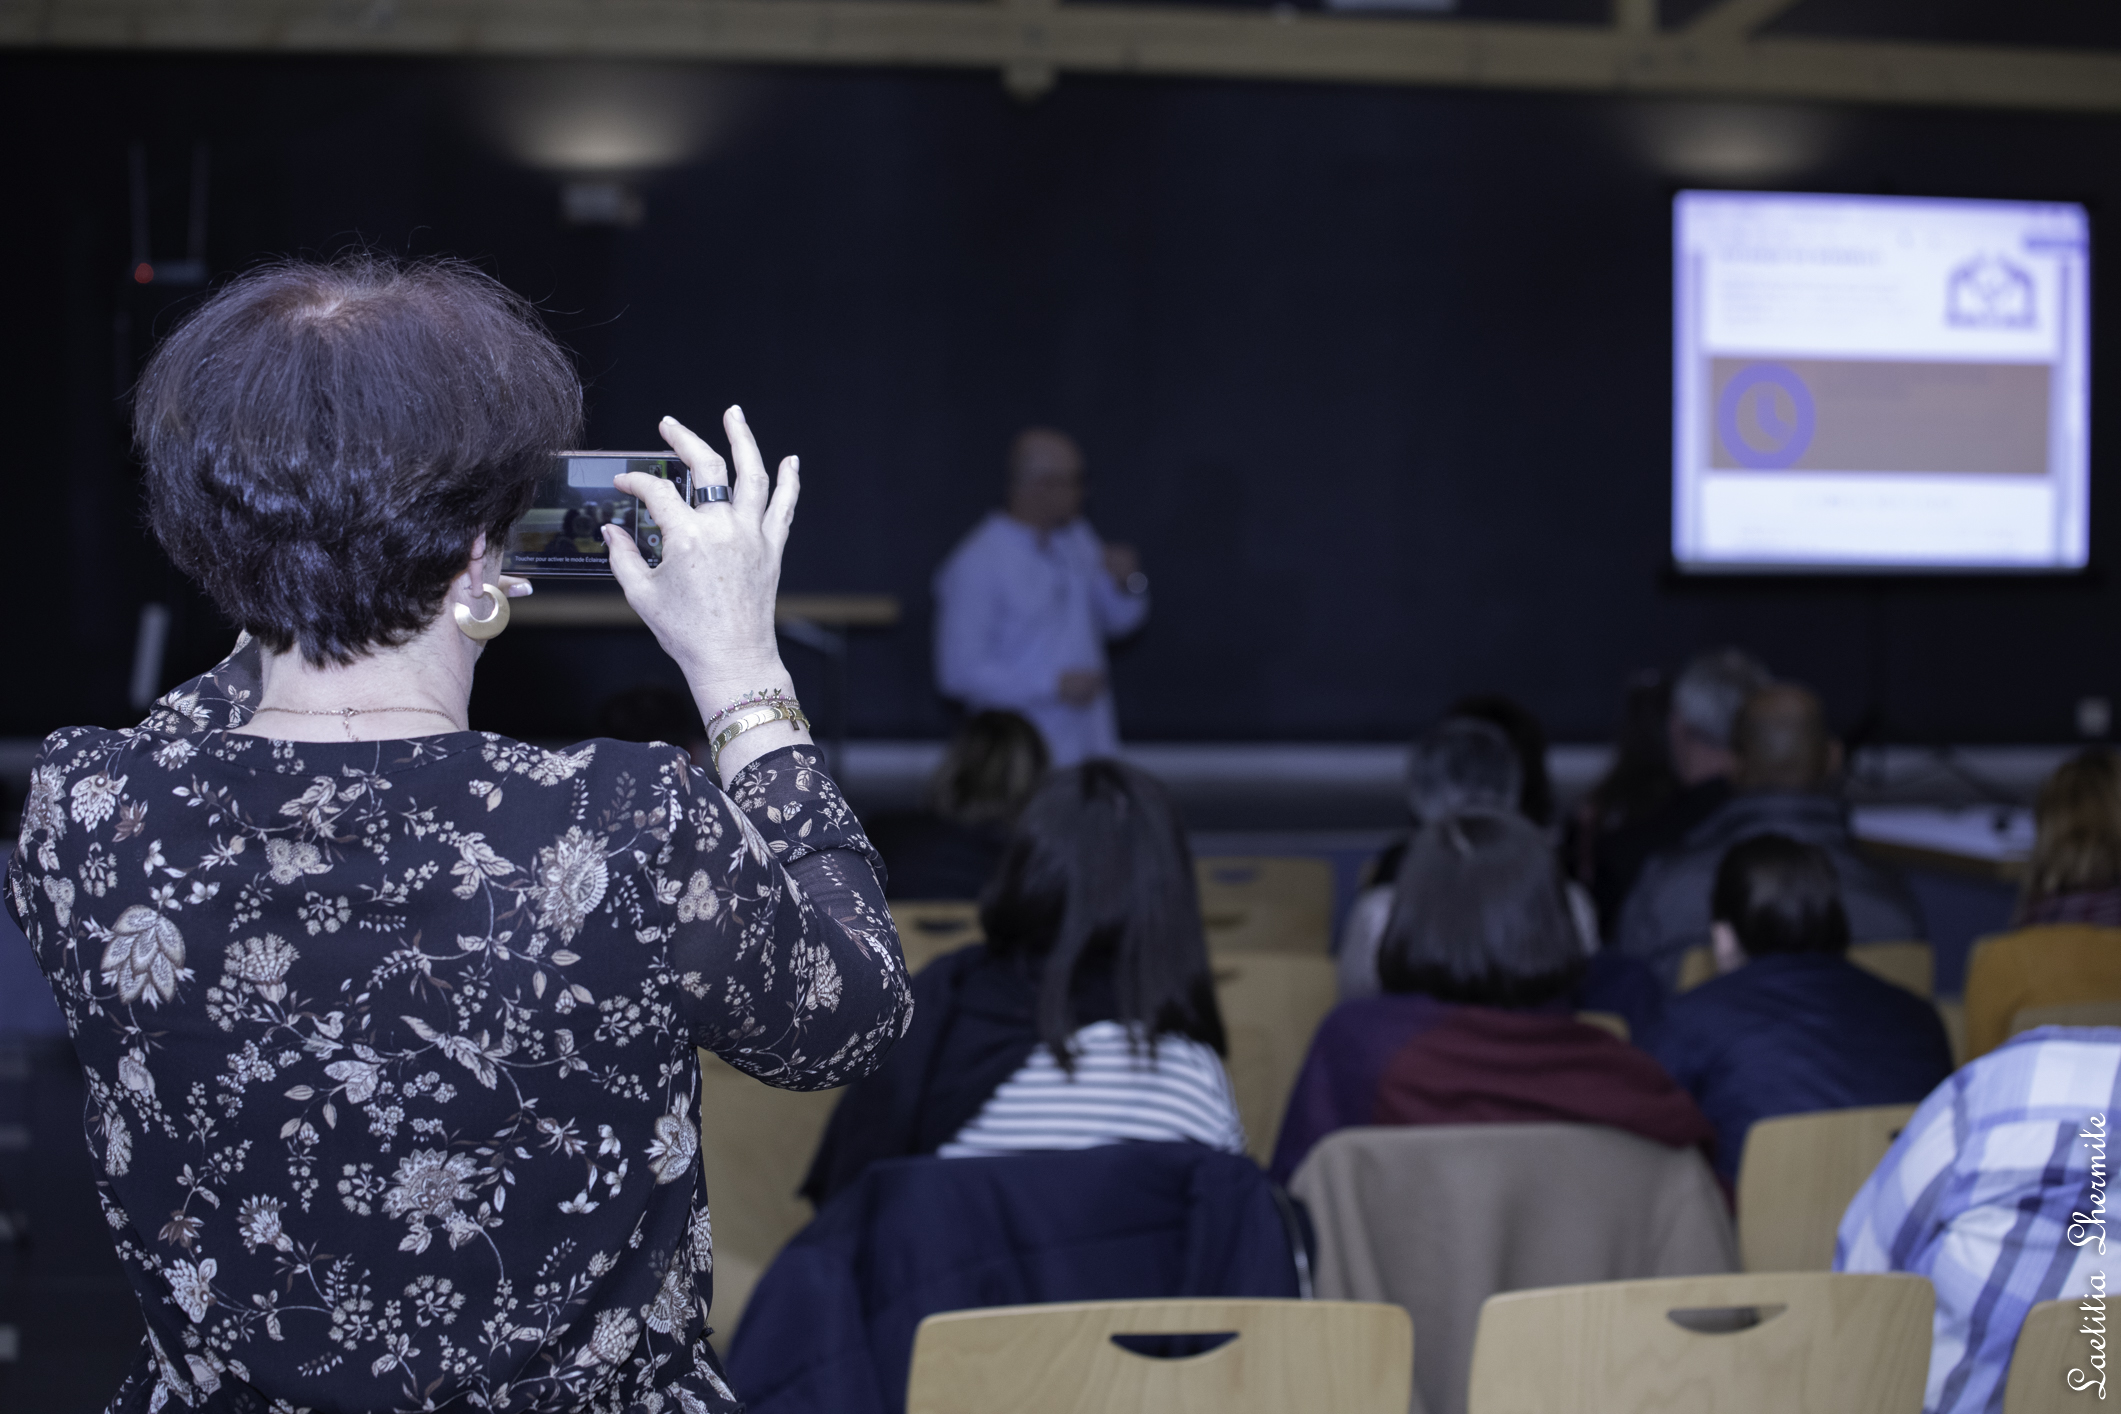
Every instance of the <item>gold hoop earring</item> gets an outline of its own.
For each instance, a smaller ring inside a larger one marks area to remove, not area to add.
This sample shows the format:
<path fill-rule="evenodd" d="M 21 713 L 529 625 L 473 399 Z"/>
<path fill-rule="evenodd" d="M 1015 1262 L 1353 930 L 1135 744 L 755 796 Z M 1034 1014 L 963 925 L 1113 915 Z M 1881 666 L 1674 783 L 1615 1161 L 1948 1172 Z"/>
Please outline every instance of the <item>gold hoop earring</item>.
<path fill-rule="evenodd" d="M 467 605 L 459 603 L 454 606 L 454 617 L 459 631 L 475 641 L 488 641 L 502 633 L 509 624 L 510 606 L 505 592 L 496 584 L 488 583 L 481 586 L 481 592 L 493 601 L 494 610 L 483 618 L 475 616 Z"/>

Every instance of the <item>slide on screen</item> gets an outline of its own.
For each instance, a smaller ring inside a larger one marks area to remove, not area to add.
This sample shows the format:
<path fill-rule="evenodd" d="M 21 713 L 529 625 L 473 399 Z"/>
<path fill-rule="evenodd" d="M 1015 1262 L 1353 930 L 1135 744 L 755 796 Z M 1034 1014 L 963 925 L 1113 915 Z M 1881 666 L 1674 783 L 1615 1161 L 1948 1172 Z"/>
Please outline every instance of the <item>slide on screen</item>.
<path fill-rule="evenodd" d="M 2074 204 L 1688 191 L 1675 198 L 1674 557 L 1682 569 L 1700 571 L 2076 571 L 2087 563 L 2089 238 L 2085 209 Z"/>

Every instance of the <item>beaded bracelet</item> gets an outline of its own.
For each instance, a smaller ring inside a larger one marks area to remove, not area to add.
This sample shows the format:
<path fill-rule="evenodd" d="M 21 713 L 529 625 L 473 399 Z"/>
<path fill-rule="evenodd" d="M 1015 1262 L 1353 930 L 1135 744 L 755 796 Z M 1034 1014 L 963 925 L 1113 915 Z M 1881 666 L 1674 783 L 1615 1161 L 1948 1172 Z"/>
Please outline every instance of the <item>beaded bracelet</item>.
<path fill-rule="evenodd" d="M 761 690 L 745 694 L 731 701 L 708 719 L 706 725 L 710 736 L 715 725 L 727 717 L 745 707 L 770 704 L 796 706 L 795 701 L 779 688 Z"/>
<path fill-rule="evenodd" d="M 789 721 L 798 727 L 807 730 L 811 726 L 809 721 L 798 705 L 784 697 L 774 706 L 763 708 L 740 717 L 712 739 L 710 747 L 710 765 L 716 776 L 720 775 L 719 758 L 721 751 L 744 732 L 777 721 Z"/>

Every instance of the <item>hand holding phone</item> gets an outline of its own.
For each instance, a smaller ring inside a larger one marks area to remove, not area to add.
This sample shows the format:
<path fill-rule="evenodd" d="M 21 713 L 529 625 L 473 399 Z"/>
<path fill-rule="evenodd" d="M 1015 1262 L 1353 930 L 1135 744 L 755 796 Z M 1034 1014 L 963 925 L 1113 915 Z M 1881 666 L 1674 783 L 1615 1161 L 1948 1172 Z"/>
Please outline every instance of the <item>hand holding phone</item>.
<path fill-rule="evenodd" d="M 732 406 L 723 417 L 737 474 L 728 500 L 707 501 L 705 488 L 730 484 L 728 468 L 719 454 L 674 418 L 665 418 L 658 429 L 688 469 L 687 497 L 672 480 L 641 472 L 625 472 L 614 480 L 615 489 L 638 498 L 659 527 L 660 562 L 652 566 L 625 530 L 613 525 L 603 530 L 612 569 L 629 602 L 684 673 L 704 717 L 744 694 L 777 689 L 792 696 L 792 683 L 779 657 L 773 613 L 781 562 L 800 490 L 799 461 L 791 456 L 780 462 L 777 485 L 771 483 L 741 409 Z M 785 721 L 746 732 L 721 753 L 724 781 L 762 753 L 810 737 Z"/>
<path fill-rule="evenodd" d="M 643 474 L 674 483 L 686 500 L 691 499 L 690 473 L 683 460 L 664 453 L 567 451 L 556 454 L 537 486 L 530 509 L 511 530 L 502 570 L 511 575 L 544 578 L 612 578 L 612 571 L 602 529 L 609 524 L 627 532 L 651 566 L 661 561 L 661 529 L 639 499 L 615 486 L 620 475 Z"/>

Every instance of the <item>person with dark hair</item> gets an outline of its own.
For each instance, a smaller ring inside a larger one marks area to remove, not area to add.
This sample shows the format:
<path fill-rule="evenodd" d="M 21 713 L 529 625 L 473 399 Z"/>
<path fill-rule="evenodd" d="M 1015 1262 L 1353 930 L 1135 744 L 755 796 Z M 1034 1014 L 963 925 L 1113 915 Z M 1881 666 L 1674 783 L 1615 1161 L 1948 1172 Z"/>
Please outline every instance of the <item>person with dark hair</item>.
<path fill-rule="evenodd" d="M 1733 1181 L 1753 1122 L 1780 1114 L 1920 1101 L 1953 1070 L 1949 1042 L 1937 1012 L 1928 1002 L 1846 960 L 1850 932 L 1834 860 L 1824 848 L 1771 832 L 1741 841 L 1725 852 L 1715 876 L 1711 900 L 1713 946 L 1720 976 L 1681 996 L 1641 1042 L 1696 1099 L 1718 1130 L 1717 1169 Z"/>
<path fill-rule="evenodd" d="M 915 1020 L 906 1038 L 877 1072 L 849 1089 L 835 1110 L 801 1191 L 820 1207 L 878 1159 L 927 1154 L 963 1157 L 1077 1148 L 1124 1141 L 1192 1141 L 1238 1154 L 1245 1142 L 1221 1057 L 1227 1049 L 1209 965 L 1189 849 L 1175 804 L 1154 778 L 1116 761 L 1092 761 L 1050 775 L 1024 809 L 980 910 L 986 941 L 937 958 L 914 978 Z"/>
<path fill-rule="evenodd" d="M 1487 722 L 1499 729 L 1511 745 L 1519 764 L 1519 785 L 1515 808 L 1526 818 L 1543 827 L 1552 824 L 1554 811 L 1553 787 L 1547 761 L 1548 744 L 1545 730 L 1537 715 L 1517 701 L 1499 692 L 1468 695 L 1455 702 L 1446 715 L 1450 718 Z"/>
<path fill-rule="evenodd" d="M 1655 855 L 1644 868 L 1626 902 L 1610 946 L 1647 964 L 1668 993 L 1675 992 L 1683 953 L 1711 942 L 1710 895 L 1720 862 L 1733 844 L 1758 834 L 1779 833 L 1823 848 L 1832 858 L 1853 942 L 1920 940 L 1926 935 L 1918 903 L 1899 874 L 1859 853 L 1837 790 L 1842 753 L 1826 726 L 1824 707 L 1815 693 L 1789 682 L 1756 690 L 1745 702 L 1733 726 L 1736 794 L 1688 834 L 1680 845 Z"/>
<path fill-rule="evenodd" d="M 1571 812 L 1564 838 L 1564 857 L 1572 877 L 1590 889 L 1599 909 L 1601 934 L 1609 930 L 1620 900 L 1600 895 L 1599 849 L 1607 837 L 1658 816 L 1679 792 L 1680 784 L 1672 763 L 1670 733 L 1671 683 L 1662 673 L 1654 670 L 1634 675 L 1625 685 L 1613 760 L 1606 772 Z"/>
<path fill-rule="evenodd" d="M 1049 762 L 1043 738 L 1033 723 L 1016 713 L 996 710 L 974 714 L 958 729 L 932 779 L 925 811 L 883 814 L 871 821 L 869 835 L 885 861 L 887 898 L 924 900 L 976 898 L 1000 862 L 1014 820 L 1045 776 Z"/>
<path fill-rule="evenodd" d="M 1379 957 L 1383 995 L 1341 1002 L 1322 1022 L 1293 1088 L 1270 1171 L 1285 1182 L 1319 1140 L 1337 1129 L 1370 1124 L 1552 1121 L 1608 1124 L 1675 1147 L 1708 1144 L 1713 1132 L 1690 1098 L 1645 1053 L 1574 1017 L 1569 1000 L 1587 964 L 1584 950 L 1546 834 L 1513 811 L 1486 809 L 1446 814 L 1423 825 L 1407 854 Z"/>
<path fill-rule="evenodd" d="M 1522 794 L 1523 768 L 1512 741 L 1502 729 L 1483 719 L 1448 717 L 1413 742 L 1408 758 L 1406 801 L 1410 818 L 1418 831 L 1422 822 L 1469 810 L 1515 810 Z M 1373 863 L 1369 884 L 1356 896 L 1343 925 L 1335 954 L 1340 999 L 1376 995 L 1381 985 L 1378 974 L 1379 949 L 1393 909 L 1396 882 L 1411 843 L 1411 835 L 1390 845 Z"/>
<path fill-rule="evenodd" d="M 1737 760 L 1732 741 L 1737 719 L 1748 697 L 1771 684 L 1771 674 L 1757 659 L 1737 648 L 1726 647 L 1695 654 L 1669 684 L 1666 712 L 1656 729 L 1662 732 L 1662 750 L 1638 738 L 1635 712 L 1649 703 L 1631 698 L 1622 760 L 1648 764 L 1661 757 L 1675 788 L 1658 803 L 1640 796 L 1626 818 L 1600 830 L 1595 843 L 1590 885 L 1603 937 L 1616 937 L 1622 908 L 1647 862 L 1657 853 L 1678 847 L 1691 832 L 1730 800 Z M 1661 773 L 1638 766 L 1637 780 L 1654 781 Z"/>
<path fill-rule="evenodd" d="M 1466 809 L 1517 810 L 1520 814 L 1551 800 L 1544 761 L 1544 732 L 1528 712 L 1501 698 L 1468 698 L 1473 706 L 1502 704 L 1519 728 L 1514 736 L 1489 716 L 1448 716 L 1414 743 L 1409 757 L 1407 806 L 1414 824 Z M 1664 995 L 1642 964 L 1600 948 L 1590 897 L 1578 883 L 1566 879 L 1563 886 L 1570 915 L 1588 959 L 1574 994 L 1578 1007 L 1617 1014 L 1634 1027 L 1661 1015 Z M 1388 846 L 1372 865 L 1369 881 L 1350 906 L 1335 947 L 1338 994 L 1342 1001 L 1376 994 L 1381 988 L 1377 962 L 1380 944 L 1396 897 L 1395 884 L 1410 845 L 1410 837 Z M 1538 786 L 1527 789 L 1528 760 L 1537 762 Z"/>
<path fill-rule="evenodd" d="M 135 426 L 157 538 L 244 634 L 228 660 L 165 696 L 137 729 L 67 728 L 45 741 L 6 896 L 64 1013 L 91 1098 L 85 1120 L 105 1211 L 149 1332 L 109 1411 L 469 1408 L 737 1410 L 704 1326 L 712 1295 L 712 1241 L 699 1145 L 700 1046 L 769 1084 L 801 1090 L 843 1085 L 875 1067 L 909 1020 L 909 986 L 868 843 L 812 747 L 775 644 L 774 592 L 799 486 L 792 457 L 773 484 L 739 409 L 723 418 L 737 471 L 731 496 L 693 509 L 661 478 L 619 477 L 618 488 L 651 504 L 667 553 L 651 570 L 623 531 L 603 531 L 620 586 L 721 728 L 707 772 L 675 747 L 592 740 L 558 752 L 466 728 L 475 666 L 508 617 L 501 551 L 553 455 L 579 435 L 580 383 L 528 304 L 465 264 L 361 259 L 259 268 L 217 290 L 158 346 L 136 392 Z M 698 479 L 726 486 L 724 460 L 673 418 L 660 431 Z"/>
<path fill-rule="evenodd" d="M 1031 427 L 1010 443 L 1005 508 L 991 513 L 959 542 L 934 577 L 936 677 L 941 692 L 973 712 L 1006 708 L 1036 723 L 1056 766 L 1117 754 L 1119 745 L 1105 644 L 1138 631 L 1149 615 L 1148 582 L 1134 547 L 1103 541 L 1084 516 L 1085 458 L 1073 437 L 1052 428 Z"/>

